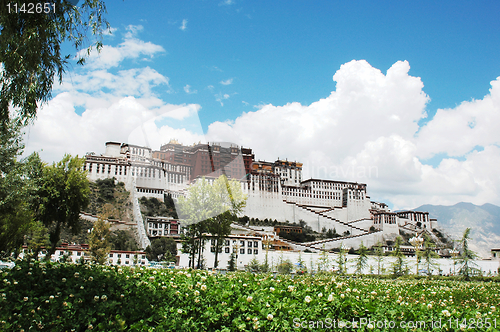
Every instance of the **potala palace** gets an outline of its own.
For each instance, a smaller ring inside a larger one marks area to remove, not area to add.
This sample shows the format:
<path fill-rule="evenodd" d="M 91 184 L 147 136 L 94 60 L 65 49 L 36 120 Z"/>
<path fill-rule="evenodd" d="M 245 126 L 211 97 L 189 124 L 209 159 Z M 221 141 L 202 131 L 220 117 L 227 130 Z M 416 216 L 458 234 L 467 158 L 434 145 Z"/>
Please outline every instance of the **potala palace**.
<path fill-rule="evenodd" d="M 209 179 L 225 174 L 229 178 L 240 181 L 242 191 L 249 197 L 243 214 L 251 218 L 270 219 L 281 221 L 298 222 L 302 220 L 314 230 L 320 232 L 325 229 L 335 229 L 342 237 L 298 244 L 291 243 L 292 248 L 302 250 L 307 248 L 316 250 L 338 248 L 341 244 L 355 249 L 362 243 L 369 247 L 380 241 L 393 240 L 402 231 L 411 234 L 430 232 L 437 226 L 437 220 L 429 218 L 428 212 L 405 211 L 391 212 L 385 203 L 371 201 L 365 184 L 360 183 L 317 179 L 302 179 L 302 163 L 285 160 L 277 160 L 273 162 L 256 161 L 252 150 L 231 144 L 201 143 L 185 146 L 172 139 L 168 144 L 161 145 L 159 152 L 148 147 L 116 142 L 107 142 L 104 154 L 87 153 L 85 166 L 90 180 L 94 180 L 114 177 L 125 183 L 126 187 L 133 195 L 134 208 L 138 210 L 137 198 L 142 196 L 153 197 L 163 200 L 164 194 L 171 194 L 174 199 L 185 194 L 188 186 L 203 176 Z M 142 225 L 137 226 L 144 239 L 146 232 Z M 134 210 L 134 215 L 141 213 Z"/>

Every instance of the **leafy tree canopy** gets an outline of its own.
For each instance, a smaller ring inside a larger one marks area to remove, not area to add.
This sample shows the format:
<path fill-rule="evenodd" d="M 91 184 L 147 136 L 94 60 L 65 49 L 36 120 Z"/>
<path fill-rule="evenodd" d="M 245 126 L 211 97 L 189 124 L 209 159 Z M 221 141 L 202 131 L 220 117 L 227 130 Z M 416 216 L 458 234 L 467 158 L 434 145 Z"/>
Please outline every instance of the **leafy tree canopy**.
<path fill-rule="evenodd" d="M 50 240 L 52 244 L 51 253 L 53 253 L 60 238 L 61 227 L 68 227 L 73 233 L 77 233 L 80 227 L 79 216 L 81 211 L 85 209 L 88 204 L 90 191 L 86 171 L 83 170 L 84 158 L 73 157 L 70 155 L 65 155 L 61 161 L 52 165 L 43 167 L 42 181 L 41 186 L 38 192 L 38 218 L 48 227 L 53 225 L 50 232 Z"/>
<path fill-rule="evenodd" d="M 175 240 L 169 237 L 161 237 L 151 241 L 151 245 L 146 248 L 146 252 L 148 259 L 154 261 L 171 261 L 175 260 L 175 256 L 177 255 L 177 246 Z"/>
<path fill-rule="evenodd" d="M 89 239 L 89 250 L 91 254 L 92 259 L 95 263 L 103 265 L 107 262 L 107 258 L 110 250 L 110 224 L 105 221 L 103 217 L 99 217 L 94 223 L 94 226 L 90 234 Z"/>
<path fill-rule="evenodd" d="M 85 0 L 79 7 L 75 6 L 64 0 L 38 1 L 32 2 L 54 4 L 53 9 L 48 13 L 29 13 L 25 11 L 12 12 L 14 7 L 20 8 L 27 1 L 21 0 L 9 0 L 2 3 L 0 9 L 0 122 L 4 125 L 10 121 L 9 107 L 15 108 L 20 116 L 16 119 L 24 125 L 36 116 L 37 108 L 39 103 L 48 101 L 51 97 L 51 92 L 55 76 L 61 83 L 64 70 L 71 56 L 61 54 L 61 47 L 64 42 L 71 42 L 78 52 L 79 59 L 78 63 L 83 64 L 85 55 L 90 53 L 90 47 L 86 53 L 80 51 L 86 46 L 88 31 L 97 36 L 94 46 L 99 50 L 102 46 L 102 31 L 110 26 L 103 16 L 107 10 L 102 0 Z"/>
<path fill-rule="evenodd" d="M 33 209 L 35 194 L 38 188 L 43 166 L 38 154 L 35 153 L 24 159 L 18 160 L 24 148 L 19 123 L 12 121 L 7 124 L 6 130 L 0 130 L 0 251 L 9 254 L 23 244 L 23 238 L 27 233 L 34 222 L 33 213 Z"/>

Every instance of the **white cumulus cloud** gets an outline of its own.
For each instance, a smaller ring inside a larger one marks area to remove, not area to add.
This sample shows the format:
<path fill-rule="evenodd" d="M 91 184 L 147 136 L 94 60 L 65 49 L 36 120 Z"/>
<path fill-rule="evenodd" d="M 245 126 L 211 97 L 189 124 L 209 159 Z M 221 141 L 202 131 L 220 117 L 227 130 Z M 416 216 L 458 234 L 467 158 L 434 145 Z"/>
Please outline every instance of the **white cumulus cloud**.
<path fill-rule="evenodd" d="M 207 137 L 208 141 L 228 141 L 253 148 L 257 159 L 274 160 L 280 157 L 303 162 L 305 178 L 310 177 L 363 182 L 368 184 L 368 190 L 373 199 L 394 203 L 394 208 L 412 208 L 425 203 L 452 204 L 461 201 L 468 201 L 478 204 L 489 203 L 500 204 L 500 178 L 496 171 L 500 155 L 500 135 L 494 124 L 499 123 L 500 91 L 500 80 L 493 81 L 490 93 L 482 99 L 464 103 L 453 109 L 441 110 L 420 129 L 417 122 L 427 116 L 425 109 L 429 98 L 425 93 L 421 79 L 408 74 L 410 67 L 408 61 L 397 61 L 385 74 L 362 59 L 343 64 L 333 77 L 337 88 L 327 97 L 309 105 L 290 103 L 282 106 L 262 105 L 256 111 L 245 113 L 231 122 L 214 122 L 209 126 Z M 448 155 L 437 165 L 427 165 L 425 160 L 439 152 Z"/>

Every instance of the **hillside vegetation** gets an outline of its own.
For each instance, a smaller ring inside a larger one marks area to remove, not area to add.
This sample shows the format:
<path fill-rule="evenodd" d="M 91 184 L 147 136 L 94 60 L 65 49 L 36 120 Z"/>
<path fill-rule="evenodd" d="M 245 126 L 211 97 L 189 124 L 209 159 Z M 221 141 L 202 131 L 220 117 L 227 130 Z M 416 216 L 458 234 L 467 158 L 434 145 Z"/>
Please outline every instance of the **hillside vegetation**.
<path fill-rule="evenodd" d="M 152 197 L 153 198 L 141 197 L 139 200 L 142 216 L 161 217 L 170 217 L 176 219 L 178 218 L 174 202 L 171 195 L 164 195 L 164 200 L 163 202 L 156 198 Z"/>
<path fill-rule="evenodd" d="M 132 220 L 132 205 L 129 199 L 130 193 L 125 188 L 125 184 L 122 182 L 116 182 L 116 178 L 107 178 L 109 179 L 98 180 L 90 183 L 91 194 L 90 195 L 90 202 L 85 212 L 87 212 L 95 215 L 99 214 L 106 215 L 110 219 L 116 219 L 128 222 Z"/>

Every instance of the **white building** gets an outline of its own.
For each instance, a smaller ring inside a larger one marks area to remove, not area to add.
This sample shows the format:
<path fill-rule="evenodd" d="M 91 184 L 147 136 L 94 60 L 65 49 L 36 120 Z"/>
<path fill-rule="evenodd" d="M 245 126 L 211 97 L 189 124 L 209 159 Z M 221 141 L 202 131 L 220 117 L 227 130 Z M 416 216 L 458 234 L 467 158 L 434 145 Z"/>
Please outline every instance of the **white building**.
<path fill-rule="evenodd" d="M 55 262 L 62 261 L 74 263 L 89 262 L 91 258 L 88 245 L 71 245 L 63 242 L 61 246 L 56 248 L 55 252 L 51 256 L 51 261 Z M 148 260 L 144 251 L 129 251 L 111 250 L 109 254 L 108 265 L 134 266 L 137 265 L 144 266 L 148 266 Z M 24 246 L 20 256 L 22 259 L 27 253 L 28 247 Z M 46 254 L 46 250 L 42 250 L 39 254 L 39 259 L 43 259 Z"/>
<path fill-rule="evenodd" d="M 335 229 L 338 234 L 348 234 L 348 237 L 319 241 L 314 245 L 321 245 L 327 249 L 338 248 L 341 242 L 352 244 L 357 247 L 362 241 L 366 247 L 388 238 L 394 238 L 401 230 L 411 233 L 419 233 L 424 230 L 430 231 L 437 227 L 437 220 L 429 218 L 428 212 L 405 211 L 396 213 L 389 210 L 386 204 L 371 201 L 367 193 L 367 186 L 363 183 L 317 179 L 302 180 L 302 163 L 279 159 L 274 162 L 254 161 L 251 149 L 241 149 L 242 159 L 232 156 L 240 149 L 231 145 L 231 156 L 220 155 L 218 146 L 193 145 L 190 150 L 175 142 L 163 146 L 161 151 L 153 151 L 149 148 L 123 143 L 107 142 L 105 155 L 87 154 L 85 167 L 89 172 L 89 179 L 93 180 L 112 177 L 124 182 L 128 190 L 133 190 L 140 196 L 163 198 L 164 193 L 170 193 L 174 199 L 185 193 L 195 175 L 209 170 L 211 175 L 220 173 L 214 165 L 218 165 L 231 174 L 246 174 L 240 179 L 242 191 L 248 198 L 243 214 L 251 218 L 296 222 L 302 220 L 314 230 L 320 232 L 324 229 Z M 148 236 L 154 236 L 161 231 L 163 236 L 166 228 L 154 228 L 148 224 Z"/>
<path fill-rule="evenodd" d="M 146 233 L 150 238 L 153 237 L 175 236 L 178 237 L 182 232 L 182 228 L 179 220 L 168 217 L 146 217 L 145 223 L 146 227 Z"/>

